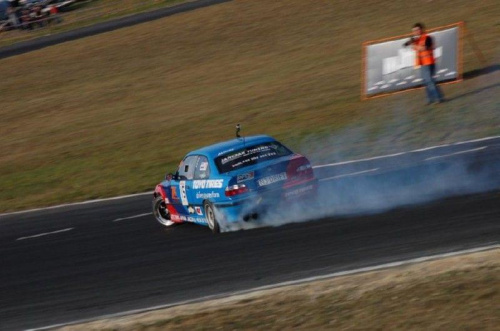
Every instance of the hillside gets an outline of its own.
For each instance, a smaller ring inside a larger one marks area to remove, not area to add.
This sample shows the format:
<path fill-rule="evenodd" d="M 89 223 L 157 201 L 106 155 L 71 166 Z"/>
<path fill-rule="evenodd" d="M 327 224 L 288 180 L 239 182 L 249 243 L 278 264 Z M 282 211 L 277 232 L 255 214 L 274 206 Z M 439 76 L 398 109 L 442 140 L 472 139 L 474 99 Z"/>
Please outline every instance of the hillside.
<path fill-rule="evenodd" d="M 500 134 L 500 71 L 499 25 L 500 9 L 496 0 L 476 2 L 461 0 L 450 6 L 448 1 L 332 1 L 300 0 L 252 1 L 236 0 L 228 3 L 67 43 L 0 61 L 2 69 L 0 124 L 0 212 L 150 190 L 166 171 L 174 170 L 180 158 L 191 149 L 233 137 L 235 123 L 241 123 L 245 134 L 267 133 L 320 162 L 341 160 L 368 155 L 376 155 L 443 143 Z M 415 21 L 422 21 L 429 27 L 465 20 L 487 60 L 486 69 L 477 60 L 469 44 L 465 45 L 465 82 L 443 87 L 449 102 L 437 107 L 427 108 L 423 90 L 368 101 L 359 101 L 361 43 L 366 40 L 407 33 Z"/>

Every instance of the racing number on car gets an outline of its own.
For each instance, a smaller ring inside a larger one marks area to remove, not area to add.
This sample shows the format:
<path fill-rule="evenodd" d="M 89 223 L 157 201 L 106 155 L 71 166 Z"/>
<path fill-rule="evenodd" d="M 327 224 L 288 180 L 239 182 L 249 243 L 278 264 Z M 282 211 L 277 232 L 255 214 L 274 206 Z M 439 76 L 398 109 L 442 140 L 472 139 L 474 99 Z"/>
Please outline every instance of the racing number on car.
<path fill-rule="evenodd" d="M 181 197 L 182 205 L 187 206 L 189 205 L 187 196 L 186 191 L 186 182 L 184 181 L 180 181 L 179 185 Z"/>

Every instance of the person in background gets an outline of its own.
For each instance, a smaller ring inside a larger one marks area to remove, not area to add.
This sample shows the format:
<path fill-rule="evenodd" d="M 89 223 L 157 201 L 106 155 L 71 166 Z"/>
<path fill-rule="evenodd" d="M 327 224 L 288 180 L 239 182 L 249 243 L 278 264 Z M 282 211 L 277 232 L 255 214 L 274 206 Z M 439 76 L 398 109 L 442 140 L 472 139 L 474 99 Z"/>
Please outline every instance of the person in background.
<path fill-rule="evenodd" d="M 22 29 L 31 30 L 33 29 L 32 18 L 31 20 L 30 10 L 23 8 L 21 12 L 21 27 Z"/>
<path fill-rule="evenodd" d="M 9 23 L 12 29 L 16 29 L 18 28 L 20 23 L 18 17 L 17 18 L 16 8 L 11 5 L 9 5 L 8 9 L 7 7 L 7 12 L 9 20 Z"/>
<path fill-rule="evenodd" d="M 36 5 L 32 7 L 31 13 L 32 21 L 37 25 L 40 27 L 44 27 L 46 23 L 45 16 L 43 12 L 42 11 L 42 6 L 38 4 L 36 4 Z"/>
<path fill-rule="evenodd" d="M 11 7 L 16 8 L 20 6 L 20 1 L 18 0 L 9 0 L 9 3 Z"/>
<path fill-rule="evenodd" d="M 55 21 L 55 23 L 61 23 L 62 21 L 62 19 L 59 14 L 59 10 L 56 5 L 51 5 L 50 8 L 50 12 L 49 10 L 51 21 Z"/>
<path fill-rule="evenodd" d="M 428 104 L 438 104 L 445 101 L 442 93 L 434 78 L 435 70 L 434 45 L 433 38 L 425 33 L 425 29 L 423 23 L 416 23 L 412 30 L 413 38 L 406 42 L 404 46 L 408 46 L 411 45 L 416 52 L 416 61 L 415 66 L 420 68 L 422 78 L 424 81 L 428 100 Z"/>

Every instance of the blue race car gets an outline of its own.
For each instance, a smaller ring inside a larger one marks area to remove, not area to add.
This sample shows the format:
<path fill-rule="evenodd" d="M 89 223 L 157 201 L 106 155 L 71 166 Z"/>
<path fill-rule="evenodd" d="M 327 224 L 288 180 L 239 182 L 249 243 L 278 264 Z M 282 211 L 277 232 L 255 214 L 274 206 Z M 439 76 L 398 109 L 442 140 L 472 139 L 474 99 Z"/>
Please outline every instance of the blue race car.
<path fill-rule="evenodd" d="M 288 208 L 288 203 L 316 197 L 317 181 L 310 163 L 306 157 L 293 152 L 271 137 L 263 135 L 235 139 L 206 147 L 188 153 L 180 164 L 176 174 L 168 174 L 162 182 L 156 186 L 153 198 L 153 213 L 157 221 L 166 227 L 177 223 L 190 222 L 207 226 L 216 234 L 234 223 L 255 220 L 271 210 L 278 208 Z"/>

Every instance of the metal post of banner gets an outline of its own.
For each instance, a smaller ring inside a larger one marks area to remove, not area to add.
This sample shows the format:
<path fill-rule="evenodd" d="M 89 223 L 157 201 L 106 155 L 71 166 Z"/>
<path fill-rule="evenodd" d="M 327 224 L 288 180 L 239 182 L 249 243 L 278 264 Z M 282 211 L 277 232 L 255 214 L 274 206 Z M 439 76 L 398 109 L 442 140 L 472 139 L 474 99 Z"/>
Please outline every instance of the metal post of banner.
<path fill-rule="evenodd" d="M 365 85 L 366 83 L 365 78 L 366 62 L 365 64 L 366 58 L 366 43 L 363 43 L 362 46 L 362 55 L 361 74 L 361 100 L 365 100 L 367 99 L 365 91 Z"/>

